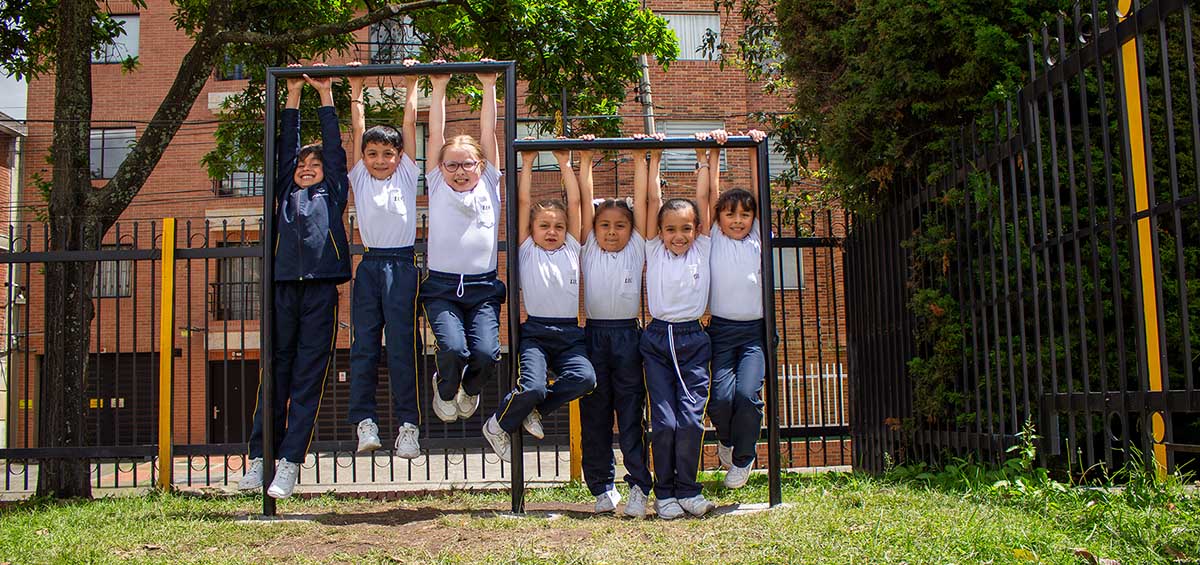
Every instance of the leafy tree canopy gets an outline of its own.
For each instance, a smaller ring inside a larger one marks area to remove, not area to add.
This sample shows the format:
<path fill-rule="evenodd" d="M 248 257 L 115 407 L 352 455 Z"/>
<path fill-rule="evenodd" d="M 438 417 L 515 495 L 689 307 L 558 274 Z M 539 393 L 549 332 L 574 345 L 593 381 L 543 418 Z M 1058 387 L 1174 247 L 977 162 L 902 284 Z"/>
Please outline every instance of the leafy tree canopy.
<path fill-rule="evenodd" d="M 1022 83 L 1025 37 L 1071 3 L 1067 0 L 879 0 L 868 2 L 845 0 L 716 0 L 717 6 L 739 14 L 747 22 L 747 33 L 734 44 L 723 46 L 726 60 L 745 67 L 752 75 L 768 80 L 768 88 L 788 92 L 794 97 L 790 114 L 772 117 L 789 153 L 802 165 L 816 158 L 826 187 L 850 209 L 867 209 L 902 172 L 920 172 L 948 149 L 948 142 L 972 116 L 1015 93 Z"/>

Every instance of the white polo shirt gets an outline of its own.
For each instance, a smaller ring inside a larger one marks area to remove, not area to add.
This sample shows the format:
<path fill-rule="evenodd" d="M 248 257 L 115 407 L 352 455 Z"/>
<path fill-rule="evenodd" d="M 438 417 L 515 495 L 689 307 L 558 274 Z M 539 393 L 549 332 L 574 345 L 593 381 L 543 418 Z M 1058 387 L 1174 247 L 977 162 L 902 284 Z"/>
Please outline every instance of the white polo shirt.
<path fill-rule="evenodd" d="M 647 273 L 646 278 L 648 306 L 653 318 L 668 322 L 681 322 L 698 320 L 704 313 L 708 302 L 711 272 L 710 260 L 711 240 L 710 236 L 698 235 L 686 254 L 682 256 L 675 255 L 665 247 L 660 236 L 646 242 Z"/>
<path fill-rule="evenodd" d="M 757 320 L 763 318 L 762 297 L 762 274 L 761 270 L 762 248 L 759 226 L 756 221 L 745 238 L 736 241 L 723 233 L 715 221 L 711 230 L 712 247 L 711 251 L 712 269 L 711 273 L 710 312 L 713 316 L 739 321 Z"/>
<path fill-rule="evenodd" d="M 555 318 L 577 318 L 578 314 L 580 282 L 580 245 L 573 235 L 568 235 L 564 244 L 552 251 L 545 250 L 536 244 L 532 237 L 527 237 L 521 244 L 519 251 L 521 289 L 527 313 L 531 316 Z"/>
<path fill-rule="evenodd" d="M 456 192 L 446 184 L 440 167 L 427 174 L 426 179 L 429 192 L 428 265 L 431 270 L 447 273 L 471 275 L 495 271 L 497 267 L 498 233 L 501 203 L 499 186 L 502 173 L 491 164 L 484 161 L 479 183 L 470 192 Z"/>
<path fill-rule="evenodd" d="M 397 169 L 387 179 L 378 179 L 372 176 L 360 158 L 348 175 L 354 194 L 355 212 L 357 216 L 357 229 L 364 246 L 389 248 L 413 246 L 416 234 L 416 195 L 419 170 L 416 163 L 406 154 L 402 153 Z"/>
<path fill-rule="evenodd" d="M 584 301 L 587 318 L 601 320 L 624 320 L 636 318 L 640 315 L 641 301 L 642 275 L 645 263 L 645 239 L 635 230 L 626 246 L 618 252 L 609 252 L 600 248 L 593 229 L 589 234 L 582 253 L 582 264 L 584 279 Z"/>

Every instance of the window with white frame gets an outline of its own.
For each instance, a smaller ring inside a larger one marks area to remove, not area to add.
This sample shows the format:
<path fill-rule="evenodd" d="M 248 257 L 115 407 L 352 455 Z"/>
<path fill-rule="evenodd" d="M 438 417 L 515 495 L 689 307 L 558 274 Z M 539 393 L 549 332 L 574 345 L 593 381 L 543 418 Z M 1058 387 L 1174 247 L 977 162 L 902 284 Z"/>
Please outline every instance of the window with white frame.
<path fill-rule="evenodd" d="M 416 34 L 410 17 L 405 16 L 398 20 L 385 20 L 371 25 L 369 29 L 370 57 L 370 64 L 397 64 L 408 58 L 416 58 L 420 51 L 420 39 Z"/>
<path fill-rule="evenodd" d="M 99 261 L 94 276 L 92 294 L 93 298 L 118 298 L 131 296 L 133 261 L 129 260 L 109 260 L 107 261 Z M 101 250 L 131 249 L 130 245 L 102 245 Z"/>
<path fill-rule="evenodd" d="M 773 252 L 774 258 L 773 266 L 774 272 L 774 284 L 776 290 L 794 290 L 803 288 L 804 284 L 802 250 L 795 248 L 774 248 Z"/>
<path fill-rule="evenodd" d="M 724 128 L 723 122 L 718 120 L 660 120 L 656 122 L 656 132 L 664 134 L 668 137 L 693 137 L 696 132 L 708 131 Z M 695 149 L 680 149 L 672 150 L 668 149 L 663 151 L 661 171 L 667 172 L 690 171 L 695 170 L 696 158 Z M 726 156 L 722 151 L 721 160 L 721 169 L 726 170 Z"/>
<path fill-rule="evenodd" d="M 538 153 L 533 165 L 535 170 L 558 171 L 557 161 L 554 157 L 552 151 L 542 151 Z M 517 139 L 521 139 L 531 136 L 537 138 L 555 137 L 551 134 L 538 133 L 538 124 L 526 122 L 517 124 Z"/>
<path fill-rule="evenodd" d="M 669 28 L 675 32 L 679 47 L 679 60 L 710 60 L 715 57 L 705 55 L 703 47 L 706 43 L 706 38 L 712 35 L 712 43 L 714 47 L 720 44 L 720 16 L 715 13 L 668 13 L 660 15 L 667 21 Z"/>
<path fill-rule="evenodd" d="M 212 318 L 216 320 L 254 320 L 260 318 L 260 301 L 262 257 L 230 257 L 218 259 L 217 282 L 213 283 L 214 291 L 210 298 L 213 302 L 212 307 Z M 238 242 L 219 242 L 218 246 L 225 247 L 251 245 L 258 242 L 252 241 L 240 241 Z"/>
<path fill-rule="evenodd" d="M 122 163 L 131 151 L 136 138 L 136 131 L 131 128 L 122 128 L 118 129 L 92 129 L 90 136 L 90 170 L 92 179 L 105 179 L 112 178 Z"/>
<path fill-rule="evenodd" d="M 777 178 L 792 167 L 793 163 L 785 154 L 781 152 L 782 148 L 777 146 L 780 142 L 778 137 L 773 134 L 768 137 L 769 165 L 770 178 L 773 180 Z"/>
<path fill-rule="evenodd" d="M 111 43 L 99 46 L 92 53 L 91 63 L 120 63 L 130 57 L 137 57 L 139 52 L 138 48 L 140 32 L 139 15 L 122 15 L 120 16 L 111 16 L 113 20 L 121 23 L 123 32 L 113 39 Z"/>
<path fill-rule="evenodd" d="M 254 196 L 263 196 L 264 178 L 263 173 L 246 170 L 238 170 L 230 173 L 221 179 L 215 181 L 216 187 L 217 196 L 239 197 Z"/>

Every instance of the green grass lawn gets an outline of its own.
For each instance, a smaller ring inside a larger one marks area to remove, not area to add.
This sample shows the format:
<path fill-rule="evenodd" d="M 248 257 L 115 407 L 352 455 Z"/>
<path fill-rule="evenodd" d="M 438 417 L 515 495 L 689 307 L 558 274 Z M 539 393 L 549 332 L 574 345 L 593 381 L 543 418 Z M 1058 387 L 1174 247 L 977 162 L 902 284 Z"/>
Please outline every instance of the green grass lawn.
<path fill-rule="evenodd" d="M 785 507 L 763 512 L 671 521 L 593 517 L 590 496 L 580 485 L 528 491 L 528 516 L 516 518 L 503 515 L 509 505 L 507 493 L 454 493 L 384 502 L 326 497 L 282 501 L 280 514 L 310 518 L 305 522 L 247 523 L 240 521 L 261 509 L 259 498 L 158 495 L 69 502 L 33 501 L 0 509 L 0 562 L 23 563 L 148 562 L 175 563 L 350 562 L 647 563 L 1088 563 L 1087 555 L 1127 563 L 1200 562 L 1200 499 L 1180 488 L 1108 490 L 1054 489 L 1015 495 L 984 490 L 927 487 L 922 481 L 876 479 L 852 473 L 820 476 L 784 475 Z M 706 495 L 724 505 L 766 501 L 766 476 L 757 474 L 747 488 L 736 492 L 719 487 L 718 475 L 706 475 Z"/>

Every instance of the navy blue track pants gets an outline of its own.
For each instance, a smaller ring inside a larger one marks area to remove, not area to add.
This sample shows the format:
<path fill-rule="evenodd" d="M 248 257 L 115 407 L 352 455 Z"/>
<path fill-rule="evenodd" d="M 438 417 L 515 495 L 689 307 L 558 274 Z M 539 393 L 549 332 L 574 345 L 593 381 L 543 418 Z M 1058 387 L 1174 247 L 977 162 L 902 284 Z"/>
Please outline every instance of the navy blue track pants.
<path fill-rule="evenodd" d="M 765 328 L 763 320 L 735 321 L 713 316 L 707 329 L 712 345 L 712 381 L 708 412 L 708 417 L 716 429 L 718 440 L 724 445 L 733 447 L 733 465 L 744 467 L 757 457 L 756 445 L 760 436 L 764 405 L 761 396 L 765 372 L 764 336 Z"/>
<path fill-rule="evenodd" d="M 442 400 L 452 400 L 460 387 L 469 395 L 478 395 L 484 384 L 495 378 L 500 357 L 499 326 L 500 308 L 506 297 L 505 284 L 497 279 L 495 272 L 476 275 L 462 275 L 430 271 L 420 287 L 421 303 L 436 340 L 437 392 Z"/>
<path fill-rule="evenodd" d="M 336 283 L 318 281 L 274 282 L 273 366 L 274 386 L 273 427 L 276 458 L 299 464 L 303 463 L 310 444 L 334 350 L 337 328 L 338 291 Z M 261 383 L 260 379 L 259 400 L 256 405 L 249 445 L 250 458 L 263 457 Z"/>
<path fill-rule="evenodd" d="M 596 379 L 593 367 L 587 356 L 583 330 L 574 318 L 547 318 L 529 317 L 521 327 L 520 360 L 520 375 L 517 387 L 502 400 L 496 413 L 498 424 L 506 432 L 511 433 L 519 429 L 525 417 L 535 409 L 544 416 L 573 400 L 591 392 L 595 387 Z M 548 370 L 553 370 L 555 377 L 553 383 L 548 383 Z"/>
<path fill-rule="evenodd" d="M 643 331 L 639 348 L 643 356 L 651 418 L 651 438 L 655 480 L 654 489 L 657 498 L 688 498 L 701 493 L 701 486 L 697 479 L 703 442 L 703 419 L 709 392 L 709 363 L 711 359 L 711 347 L 709 337 L 698 321 L 670 323 L 655 319 Z"/>
<path fill-rule="evenodd" d="M 582 468 L 587 486 L 594 496 L 613 488 L 615 480 L 615 462 L 612 449 L 613 441 L 614 411 L 618 433 L 618 440 L 627 473 L 624 478 L 631 488 L 638 488 L 648 495 L 653 483 L 647 464 L 648 447 L 644 418 L 646 390 L 642 358 L 639 348 L 641 332 L 636 320 L 588 320 L 585 330 L 587 354 L 593 365 L 596 377 L 596 389 L 580 399 L 582 454 Z"/>
<path fill-rule="evenodd" d="M 418 289 L 418 274 L 412 247 L 397 248 L 367 248 L 356 270 L 352 292 L 352 316 L 353 338 L 351 348 L 350 423 L 355 424 L 365 419 L 379 420 L 376 408 L 376 396 L 381 355 L 381 338 L 385 337 L 392 408 L 398 424 L 420 425 L 420 384 L 417 378 L 417 352 L 420 344 L 416 338 L 416 305 Z"/>

